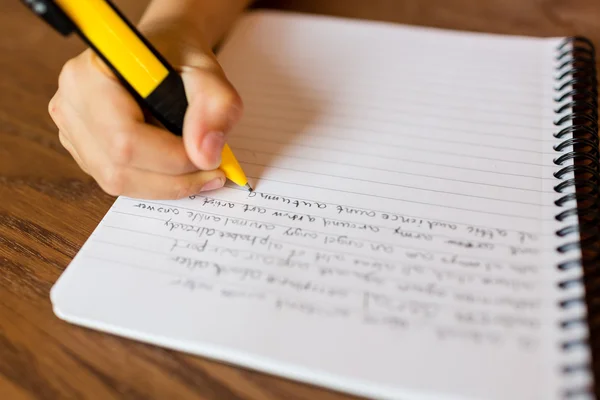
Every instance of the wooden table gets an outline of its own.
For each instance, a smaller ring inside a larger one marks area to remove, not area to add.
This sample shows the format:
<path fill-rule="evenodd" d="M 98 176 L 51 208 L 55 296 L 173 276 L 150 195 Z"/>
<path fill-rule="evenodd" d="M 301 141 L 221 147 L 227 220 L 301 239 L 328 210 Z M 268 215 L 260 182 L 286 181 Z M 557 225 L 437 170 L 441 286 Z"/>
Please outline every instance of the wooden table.
<path fill-rule="evenodd" d="M 0 399 L 38 398 L 43 399 L 83 398 L 172 399 L 180 398 L 227 399 L 345 399 L 349 397 L 253 372 L 68 325 L 53 315 L 48 291 L 115 199 L 102 192 L 94 182 L 80 170 L 58 141 L 56 129 L 47 113 L 47 104 L 57 87 L 57 76 L 63 63 L 84 48 L 75 37 L 65 41 L 43 24 L 39 23 L 17 1 L 3 2 L 0 17 Z M 600 46 L 600 1 L 594 0 L 317 0 L 265 1 L 266 5 L 305 11 L 469 30 L 534 35 L 558 35 L 585 34 Z M 116 2 L 134 21 L 140 14 L 147 1 L 122 0 Z"/>

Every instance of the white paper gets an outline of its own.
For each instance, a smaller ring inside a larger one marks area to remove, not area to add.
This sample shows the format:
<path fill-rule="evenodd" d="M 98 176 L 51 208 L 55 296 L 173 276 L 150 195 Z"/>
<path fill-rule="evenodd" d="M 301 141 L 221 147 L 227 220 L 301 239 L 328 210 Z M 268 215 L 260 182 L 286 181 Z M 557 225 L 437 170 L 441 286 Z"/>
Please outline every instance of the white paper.
<path fill-rule="evenodd" d="M 236 186 L 178 201 L 146 201 L 120 197 L 53 289 L 52 299 L 57 315 L 73 323 L 359 395 L 393 399 L 558 399 L 565 385 L 560 369 L 562 364 L 558 279 L 555 229 L 555 179 L 552 96 L 555 40 L 469 34 L 384 24 L 276 13 L 258 12 L 242 18 L 219 54 L 220 61 L 245 102 L 245 116 L 232 133 L 229 142 L 256 190 L 252 195 Z M 571 360 L 586 360 L 587 352 L 574 350 Z M 576 307 L 568 315 L 580 315 L 585 311 Z"/>

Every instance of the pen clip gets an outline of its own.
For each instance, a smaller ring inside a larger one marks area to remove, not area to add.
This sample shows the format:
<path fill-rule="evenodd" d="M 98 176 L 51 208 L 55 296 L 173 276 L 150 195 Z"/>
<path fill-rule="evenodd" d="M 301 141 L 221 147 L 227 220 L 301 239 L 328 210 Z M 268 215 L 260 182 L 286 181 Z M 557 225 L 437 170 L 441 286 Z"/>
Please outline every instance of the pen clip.
<path fill-rule="evenodd" d="M 73 32 L 76 28 L 74 24 L 70 19 L 54 1 L 50 0 L 21 0 L 21 2 L 37 15 L 58 31 L 60 33 L 64 36 L 66 36 Z"/>

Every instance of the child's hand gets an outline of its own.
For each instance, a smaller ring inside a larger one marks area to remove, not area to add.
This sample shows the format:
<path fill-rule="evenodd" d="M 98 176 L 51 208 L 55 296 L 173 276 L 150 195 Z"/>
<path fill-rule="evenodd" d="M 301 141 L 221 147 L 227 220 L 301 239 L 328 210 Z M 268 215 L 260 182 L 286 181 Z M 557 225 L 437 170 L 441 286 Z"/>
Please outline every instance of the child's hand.
<path fill-rule="evenodd" d="M 61 142 L 83 170 L 94 178 L 108 194 L 151 199 L 174 199 L 222 187 L 226 178 L 218 168 L 226 134 L 241 115 L 242 105 L 240 98 L 221 70 L 211 51 L 190 38 L 182 38 L 165 30 L 147 37 L 176 69 L 180 70 L 186 89 L 189 105 L 184 122 L 183 138 L 177 137 L 164 129 L 144 122 L 144 114 L 134 99 L 99 58 L 90 49 L 66 63 L 59 77 L 59 88 L 49 105 L 49 112 L 58 129 Z"/>

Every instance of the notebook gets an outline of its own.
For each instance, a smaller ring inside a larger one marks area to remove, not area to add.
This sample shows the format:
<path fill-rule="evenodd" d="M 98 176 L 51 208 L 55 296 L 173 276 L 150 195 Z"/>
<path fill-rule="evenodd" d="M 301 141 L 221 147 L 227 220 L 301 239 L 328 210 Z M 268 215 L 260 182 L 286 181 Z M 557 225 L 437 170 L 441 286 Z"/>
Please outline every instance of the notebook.
<path fill-rule="evenodd" d="M 119 197 L 53 287 L 51 299 L 56 315 L 70 323 L 349 394 L 377 399 L 528 400 L 591 397 L 593 385 L 583 265 L 597 261 L 592 250 L 597 246 L 597 198 L 598 172 L 595 55 L 592 43 L 584 38 L 536 38 L 464 32 L 257 9 L 240 17 L 217 52 L 220 63 L 245 102 L 245 113 L 228 140 L 255 189 L 252 194 L 234 185 L 175 201 L 156 201 Z"/>

